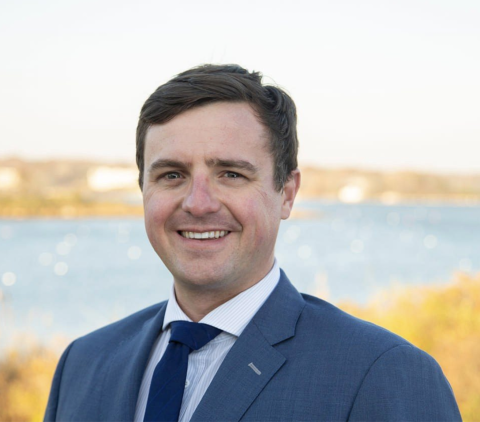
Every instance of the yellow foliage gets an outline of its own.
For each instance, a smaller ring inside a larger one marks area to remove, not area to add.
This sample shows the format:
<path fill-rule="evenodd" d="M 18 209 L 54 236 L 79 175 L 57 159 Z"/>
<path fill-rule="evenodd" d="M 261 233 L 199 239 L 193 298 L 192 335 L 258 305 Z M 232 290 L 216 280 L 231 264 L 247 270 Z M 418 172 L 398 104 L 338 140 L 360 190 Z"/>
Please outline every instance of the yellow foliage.
<path fill-rule="evenodd" d="M 58 359 L 58 354 L 37 347 L 26 352 L 10 351 L 0 360 L 0 392 L 0 418 L 1 422 L 9 422 L 42 421 L 45 410 L 52 378 Z"/>
<path fill-rule="evenodd" d="M 431 355 L 437 360 L 451 384 L 465 422 L 479 420 L 480 408 L 480 274 L 473 278 L 459 272 L 450 284 L 442 286 L 402 287 L 397 286 L 380 294 L 365 307 L 348 303 L 339 306 L 344 310 L 358 317 L 384 327 L 398 334 Z"/>
<path fill-rule="evenodd" d="M 365 307 L 352 304 L 340 305 L 345 311 L 382 326 L 402 336 L 430 354 L 439 362 L 451 384 L 458 402 L 464 421 L 478 421 L 480 410 L 480 275 L 470 277 L 464 274 L 458 274 L 450 284 L 444 286 L 416 287 L 395 287 L 380 294 Z M 32 345 L 27 352 L 11 351 L 0 359 L 0 422 L 41 421 L 45 410 L 52 378 L 58 359 L 58 353 Z"/>

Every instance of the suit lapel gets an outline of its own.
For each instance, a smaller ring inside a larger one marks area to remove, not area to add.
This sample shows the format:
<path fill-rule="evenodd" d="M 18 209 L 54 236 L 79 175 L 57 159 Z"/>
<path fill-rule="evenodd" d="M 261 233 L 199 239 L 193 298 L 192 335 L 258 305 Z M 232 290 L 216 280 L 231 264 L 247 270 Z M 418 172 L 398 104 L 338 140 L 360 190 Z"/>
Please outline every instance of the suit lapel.
<path fill-rule="evenodd" d="M 285 362 L 285 358 L 267 343 L 256 326 L 250 324 L 228 354 L 192 417 L 191 421 L 230 421 L 239 420 L 249 406 L 272 377 Z"/>
<path fill-rule="evenodd" d="M 116 352 L 113 357 L 103 384 L 105 393 L 102 397 L 101 404 L 102 421 L 133 421 L 138 395 L 145 368 L 146 368 L 152 347 L 161 330 L 165 313 L 166 305 L 166 301 L 160 305 L 159 311 L 151 318 L 146 321 L 138 332 L 133 334 L 131 337 L 123 339 L 116 347 Z"/>
<path fill-rule="evenodd" d="M 191 421 L 238 421 L 247 410 L 259 394 L 285 362 L 286 358 L 272 346 L 294 336 L 296 323 L 305 304 L 302 297 L 291 284 L 282 271 L 280 280 L 276 288 L 239 337 L 226 357 L 196 410 Z"/>

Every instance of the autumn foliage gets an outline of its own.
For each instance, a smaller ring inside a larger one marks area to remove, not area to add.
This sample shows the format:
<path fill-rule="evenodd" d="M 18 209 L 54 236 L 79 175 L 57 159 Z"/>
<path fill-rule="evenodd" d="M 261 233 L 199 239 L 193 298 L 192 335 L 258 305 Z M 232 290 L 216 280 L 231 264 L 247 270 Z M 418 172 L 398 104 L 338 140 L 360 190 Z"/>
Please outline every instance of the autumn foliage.
<path fill-rule="evenodd" d="M 381 293 L 366 306 L 351 304 L 341 304 L 343 309 L 359 317 L 370 321 L 397 333 L 430 354 L 439 362 L 452 386 L 465 422 L 478 421 L 480 412 L 480 274 L 473 277 L 458 273 L 450 284 L 442 286 L 405 287 L 397 286 Z M 39 346 L 31 346 L 26 350 L 11 350 L 0 357 L 0 422 L 41 421 L 43 416 L 55 367 L 58 360 L 58 354 Z"/>
<path fill-rule="evenodd" d="M 0 422 L 30 422 L 42 421 L 48 397 L 51 382 L 58 359 L 57 354 L 40 347 L 35 347 L 29 350 L 8 351 L 0 362 Z"/>
<path fill-rule="evenodd" d="M 341 305 L 342 309 L 358 317 L 384 327 L 402 336 L 434 357 L 442 368 L 452 387 L 465 422 L 479 420 L 480 410 L 480 273 L 475 278 L 464 274 L 457 274 L 452 282 L 444 286 L 403 287 L 398 286 L 381 293 L 365 307 L 351 304 Z"/>

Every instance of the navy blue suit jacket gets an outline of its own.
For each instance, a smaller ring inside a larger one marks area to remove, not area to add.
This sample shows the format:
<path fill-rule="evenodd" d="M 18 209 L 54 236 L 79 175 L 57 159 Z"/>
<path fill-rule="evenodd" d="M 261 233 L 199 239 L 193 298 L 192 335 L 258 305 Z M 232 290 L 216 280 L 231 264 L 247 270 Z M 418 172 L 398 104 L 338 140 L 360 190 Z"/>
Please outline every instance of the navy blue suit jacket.
<path fill-rule="evenodd" d="M 448 421 L 457 421 L 461 419 L 451 388 L 435 360 L 403 339 L 377 326 L 355 318 L 317 298 L 299 294 L 283 273 L 278 285 L 230 350 L 192 417 L 192 421 Z M 163 302 L 94 332 L 73 342 L 63 354 L 55 374 L 45 417 L 45 421 L 132 421 L 142 378 L 152 346 L 161 329 L 166 306 Z M 254 364 L 260 374 L 248 366 Z"/>

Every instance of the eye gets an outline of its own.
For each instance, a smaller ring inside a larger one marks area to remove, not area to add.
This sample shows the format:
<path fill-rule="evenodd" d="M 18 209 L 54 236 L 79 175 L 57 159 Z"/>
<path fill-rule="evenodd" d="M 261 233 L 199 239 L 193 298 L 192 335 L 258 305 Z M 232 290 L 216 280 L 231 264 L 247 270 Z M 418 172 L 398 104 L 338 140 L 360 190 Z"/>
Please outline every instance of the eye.
<path fill-rule="evenodd" d="M 175 172 L 172 172 L 165 174 L 163 177 L 168 180 L 175 180 L 180 178 L 182 176 L 179 173 Z"/>
<path fill-rule="evenodd" d="M 158 175 L 155 179 L 156 183 L 166 183 L 170 185 L 175 182 L 176 183 L 180 182 L 183 177 L 181 173 L 176 171 L 169 171 Z"/>
<path fill-rule="evenodd" d="M 230 178 L 235 179 L 243 177 L 243 176 L 238 173 L 230 171 L 226 171 L 224 175 L 226 178 Z"/>

